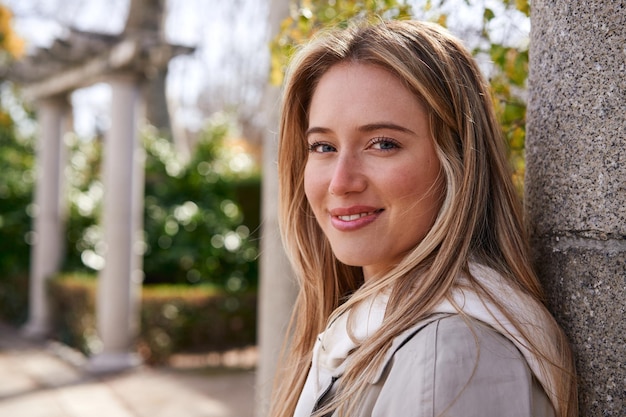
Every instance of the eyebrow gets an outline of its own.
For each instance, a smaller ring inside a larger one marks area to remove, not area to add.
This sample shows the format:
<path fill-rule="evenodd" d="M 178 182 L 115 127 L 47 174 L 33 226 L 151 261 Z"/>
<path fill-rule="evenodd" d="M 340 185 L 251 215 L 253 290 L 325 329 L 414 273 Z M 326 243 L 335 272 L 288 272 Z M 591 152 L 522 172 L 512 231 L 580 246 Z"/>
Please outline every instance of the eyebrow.
<path fill-rule="evenodd" d="M 396 124 L 391 122 L 382 122 L 378 123 L 375 123 L 359 126 L 357 130 L 363 132 L 371 132 L 379 130 L 393 130 L 405 133 L 415 134 L 413 131 L 405 127 Z M 317 133 L 326 134 L 331 132 L 332 130 L 328 128 L 322 127 L 310 127 L 305 133 L 305 138 L 312 134 Z"/>

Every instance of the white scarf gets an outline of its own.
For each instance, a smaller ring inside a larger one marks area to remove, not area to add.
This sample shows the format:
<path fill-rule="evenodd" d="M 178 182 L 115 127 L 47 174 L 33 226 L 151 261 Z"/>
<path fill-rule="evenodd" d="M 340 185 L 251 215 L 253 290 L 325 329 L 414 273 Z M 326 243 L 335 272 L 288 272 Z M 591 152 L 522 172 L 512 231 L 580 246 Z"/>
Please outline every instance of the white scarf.
<path fill-rule="evenodd" d="M 331 381 L 338 367 L 342 365 L 353 349 L 358 346 L 357 342 L 361 342 L 371 336 L 382 324 L 389 295 L 383 292 L 372 298 L 367 299 L 355 306 L 351 313 L 354 318 L 350 321 L 353 325 L 352 332 L 354 339 L 350 337 L 348 330 L 348 318 L 350 314 L 344 313 L 331 323 L 324 332 L 319 335 L 313 349 L 312 364 L 301 395 L 295 410 L 294 417 L 310 416 L 316 401 L 322 393 L 322 390 L 331 385 Z"/>
<path fill-rule="evenodd" d="M 383 320 L 389 295 L 384 292 L 366 300 L 354 307 L 351 332 L 348 331 L 348 318 L 351 314 L 343 314 L 331 323 L 324 332 L 319 335 L 314 347 L 311 367 L 302 392 L 295 410 L 294 417 L 309 417 L 315 405 L 316 400 L 323 394 L 322 390 L 328 387 L 339 366 L 343 365 L 346 359 L 353 350 L 380 328 Z M 553 381 L 540 365 L 540 361 L 528 348 L 527 343 L 498 307 L 480 298 L 478 294 L 466 288 L 455 288 L 452 293 L 453 302 L 467 315 L 491 326 L 510 340 L 521 352 L 535 376 L 544 387 L 553 387 Z M 497 299 L 506 299 L 511 313 L 530 331 L 545 320 L 542 310 L 535 307 L 536 303 L 533 299 L 513 289 L 496 271 L 478 264 L 470 263 L 470 274 Z M 458 314 L 458 310 L 449 301 L 445 300 L 434 309 L 432 313 L 447 313 Z M 547 389 L 548 395 L 552 400 L 551 389 Z"/>

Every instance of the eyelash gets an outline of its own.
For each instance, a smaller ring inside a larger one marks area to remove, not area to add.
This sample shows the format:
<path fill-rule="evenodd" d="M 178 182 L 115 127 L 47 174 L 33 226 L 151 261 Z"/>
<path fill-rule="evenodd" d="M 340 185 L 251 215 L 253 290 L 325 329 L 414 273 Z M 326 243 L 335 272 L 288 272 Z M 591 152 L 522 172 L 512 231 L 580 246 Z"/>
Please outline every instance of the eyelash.
<path fill-rule="evenodd" d="M 377 137 L 372 139 L 368 145 L 368 147 L 384 143 L 388 143 L 393 145 L 393 148 L 389 149 L 381 149 L 379 150 L 386 151 L 391 151 L 389 150 L 400 148 L 400 146 L 399 142 L 391 138 L 385 137 Z"/>
<path fill-rule="evenodd" d="M 309 153 L 313 153 L 317 152 L 316 149 L 317 148 L 320 146 L 327 146 L 334 149 L 335 148 L 331 145 L 327 143 L 323 142 L 315 142 L 309 145 L 308 146 L 308 151 Z"/>
<path fill-rule="evenodd" d="M 380 144 L 385 143 L 393 145 L 393 148 L 385 149 L 379 149 L 382 151 L 390 151 L 394 149 L 400 148 L 400 144 L 396 140 L 386 137 L 376 137 L 371 140 L 368 144 L 368 148 Z M 315 142 L 308 145 L 307 149 L 309 153 L 314 153 L 318 152 L 316 149 L 321 146 L 326 146 L 335 150 L 334 146 L 324 142 Z"/>

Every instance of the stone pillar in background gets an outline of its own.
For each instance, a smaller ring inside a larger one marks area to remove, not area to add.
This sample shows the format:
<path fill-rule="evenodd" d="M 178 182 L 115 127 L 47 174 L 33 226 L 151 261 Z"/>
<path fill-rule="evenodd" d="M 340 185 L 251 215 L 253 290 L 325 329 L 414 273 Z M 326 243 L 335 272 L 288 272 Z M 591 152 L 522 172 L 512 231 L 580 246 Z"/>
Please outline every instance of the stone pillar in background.
<path fill-rule="evenodd" d="M 39 127 L 39 135 L 37 151 L 37 178 L 34 202 L 35 211 L 34 224 L 34 240 L 31 251 L 29 310 L 29 319 L 22 331 L 26 336 L 37 338 L 45 337 L 50 329 L 50 312 L 46 286 L 46 281 L 60 269 L 64 251 L 64 212 L 65 202 L 64 183 L 65 149 L 63 137 L 66 130 L 70 107 L 66 97 L 40 99 L 37 104 Z"/>
<path fill-rule="evenodd" d="M 139 103 L 140 91 L 138 81 L 133 77 L 119 75 L 110 81 L 112 89 L 111 126 L 105 140 L 103 154 L 103 178 L 104 192 L 102 225 L 104 233 L 105 253 L 105 265 L 99 276 L 96 310 L 98 334 L 102 342 L 102 351 L 92 358 L 87 368 L 94 373 L 113 372 L 138 365 L 140 360 L 134 348 L 139 322 L 139 301 L 142 278 L 142 244 L 144 173 L 144 155 L 138 136 Z"/>
<path fill-rule="evenodd" d="M 526 152 L 526 201 L 536 264 L 547 293 L 549 305 L 571 340 L 576 356 L 581 416 L 626 416 L 626 78 L 626 2 L 622 0 L 575 2 L 564 0 L 538 0 L 532 2 L 529 92 Z"/>
<path fill-rule="evenodd" d="M 291 267 L 283 249 L 278 226 L 278 191 L 277 160 L 278 138 L 276 133 L 278 129 L 280 91 L 278 87 L 269 85 L 264 93 L 265 124 L 266 128 L 263 145 L 262 217 L 262 232 L 259 285 L 258 322 L 257 328 L 259 352 L 256 380 L 256 417 L 263 417 L 268 414 L 273 380 L 276 369 L 278 357 L 296 296 L 296 288 Z M 268 40 L 273 38 L 279 30 L 281 21 L 288 16 L 289 0 L 270 0 L 268 25 L 269 29 Z"/>
<path fill-rule="evenodd" d="M 143 100 L 145 108 L 145 114 L 147 122 L 158 129 L 161 134 L 169 138 L 172 134 L 172 131 L 166 93 L 166 82 L 168 70 L 167 66 L 164 68 L 153 67 L 149 68 L 149 77 L 144 81 L 142 91 Z"/>

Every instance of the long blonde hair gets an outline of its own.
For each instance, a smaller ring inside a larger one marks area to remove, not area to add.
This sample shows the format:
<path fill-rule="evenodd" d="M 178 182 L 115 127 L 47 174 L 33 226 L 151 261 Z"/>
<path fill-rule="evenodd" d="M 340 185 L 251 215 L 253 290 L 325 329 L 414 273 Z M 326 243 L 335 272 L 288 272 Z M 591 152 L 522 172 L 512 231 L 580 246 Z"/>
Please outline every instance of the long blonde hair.
<path fill-rule="evenodd" d="M 338 394 L 325 411 L 337 410 L 343 416 L 354 410 L 367 385 L 368 377 L 381 362 L 394 337 L 426 317 L 435 306 L 448 298 L 460 275 L 466 275 L 473 289 L 499 308 L 530 345 L 530 349 L 543 360 L 555 386 L 545 387 L 559 417 L 577 416 L 576 392 L 573 363 L 569 346 L 563 333 L 544 307 L 542 290 L 531 266 L 519 200 L 511 180 L 505 146 L 493 109 L 489 89 L 472 57 L 458 40 L 437 25 L 414 21 L 391 21 L 328 32 L 296 54 L 288 73 L 283 98 L 278 161 L 280 193 L 279 201 L 282 238 L 300 284 L 286 348 L 282 358 L 270 412 L 271 417 L 291 417 L 305 381 L 316 336 L 323 331 L 333 311 L 344 311 L 365 298 L 385 288 L 391 289 L 385 320 L 375 336 L 365 341 L 355 353 L 342 379 Z M 304 192 L 303 175 L 308 154 L 304 134 L 308 125 L 308 109 L 319 79 L 335 64 L 350 61 L 376 65 L 396 75 L 426 105 L 432 133 L 445 179 L 445 193 L 441 210 L 430 232 L 394 269 L 384 276 L 364 283 L 361 268 L 344 265 L 336 259 L 310 208 Z M 494 297 L 470 275 L 468 265 L 470 259 L 496 270 L 516 290 L 537 304 L 545 319 L 535 334 L 530 334 L 508 306 Z"/>

